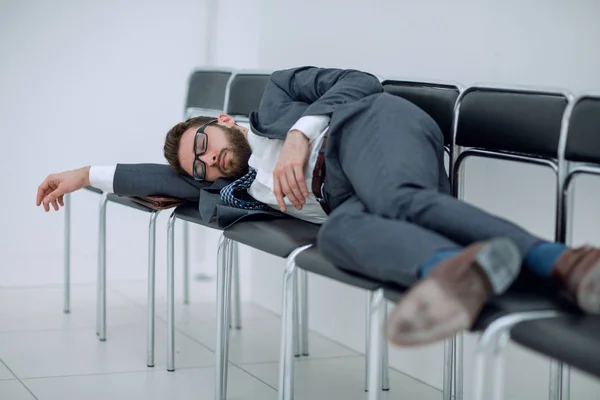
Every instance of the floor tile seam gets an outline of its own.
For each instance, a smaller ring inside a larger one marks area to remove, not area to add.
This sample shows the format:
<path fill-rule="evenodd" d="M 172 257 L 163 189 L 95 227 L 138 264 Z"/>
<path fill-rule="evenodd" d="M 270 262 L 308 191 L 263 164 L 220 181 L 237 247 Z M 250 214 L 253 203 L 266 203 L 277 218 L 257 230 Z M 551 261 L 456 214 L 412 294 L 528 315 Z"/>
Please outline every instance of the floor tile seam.
<path fill-rule="evenodd" d="M 294 360 L 296 362 L 303 363 L 307 363 L 313 361 L 323 361 L 343 359 L 354 358 L 363 358 L 359 355 L 339 355 L 341 356 L 336 356 L 314 357 L 309 356 L 295 357 Z M 229 361 L 233 364 L 239 367 L 242 366 L 263 365 L 270 364 L 278 364 L 280 360 L 275 360 L 273 361 L 249 362 L 238 363 Z"/>
<path fill-rule="evenodd" d="M 271 385 L 267 382 L 255 375 L 248 371 L 244 368 L 242 366 L 229 362 L 233 365 L 242 371 L 258 381 L 262 383 L 276 392 L 278 391 L 277 388 Z"/>
<path fill-rule="evenodd" d="M 54 379 L 68 378 L 79 377 L 102 376 L 115 375 L 132 374 L 136 374 L 154 371 L 155 370 L 160 370 L 168 373 L 175 372 L 178 370 L 197 369 L 199 370 L 215 368 L 215 365 L 201 366 L 177 367 L 175 371 L 169 371 L 166 369 L 166 365 L 158 367 L 146 367 L 146 369 L 134 370 L 123 371 L 107 372 L 95 373 L 73 374 L 64 375 L 44 376 L 33 376 L 21 379 L 25 381 L 31 380 Z"/>
<path fill-rule="evenodd" d="M 15 374 L 9 366 L 5 363 L 3 359 L 0 359 L 0 362 L 15 378 L 31 395 L 35 400 L 39 400 L 38 398 L 32 391 L 23 381 L 20 377 Z"/>

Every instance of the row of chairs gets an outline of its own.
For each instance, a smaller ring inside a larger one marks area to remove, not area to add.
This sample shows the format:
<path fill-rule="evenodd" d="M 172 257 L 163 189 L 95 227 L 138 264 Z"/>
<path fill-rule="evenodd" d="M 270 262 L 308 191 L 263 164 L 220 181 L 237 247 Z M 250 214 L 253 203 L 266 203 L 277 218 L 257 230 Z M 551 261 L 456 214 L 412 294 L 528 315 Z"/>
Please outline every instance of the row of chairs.
<path fill-rule="evenodd" d="M 460 197 L 462 164 L 467 157 L 491 157 L 550 166 L 557 173 L 557 240 L 566 241 L 568 188 L 574 176 L 584 173 L 597 173 L 600 160 L 593 132 L 594 127 L 600 130 L 600 99 L 588 96 L 573 100 L 569 94 L 506 88 L 472 87 L 465 90 L 457 85 L 388 80 L 383 82 L 386 92 L 407 98 L 432 116 L 443 131 L 450 156 L 450 171 L 455 195 Z M 240 222 L 224 232 L 218 246 L 217 361 L 216 399 L 226 398 L 227 378 L 228 336 L 232 307 L 236 327 L 240 327 L 237 243 L 241 243 L 286 259 L 279 387 L 281 398 L 290 399 L 293 394 L 293 355 L 308 354 L 307 271 L 367 290 L 367 377 L 369 398 L 378 398 L 381 389 L 389 388 L 387 374 L 387 350 L 382 331 L 385 314 L 384 298 L 396 302 L 404 289 L 347 273 L 326 261 L 314 246 L 318 226 L 297 220 L 284 220 Z M 598 318 L 578 315 L 568 306 L 562 303 L 550 289 L 524 292 L 516 289 L 495 300 L 484 311 L 474 330 L 484 331 L 478 349 L 478 360 L 483 363 L 490 354 L 498 356 L 512 326 L 516 326 L 512 336 L 515 341 L 599 376 L 598 354 L 581 347 L 579 352 L 556 350 L 570 346 L 574 334 L 580 343 L 594 344 L 593 332 L 600 326 Z M 243 120 L 257 105 L 268 77 L 264 72 L 222 70 L 197 70 L 190 77 L 185 117 L 224 111 Z M 154 233 L 157 212 L 115 195 L 102 195 L 99 247 L 99 337 L 105 340 L 105 232 L 106 202 L 111 201 L 150 213 L 149 242 L 149 293 L 148 366 L 153 365 Z M 177 219 L 203 225 L 195 204 L 177 207 L 170 217 L 168 227 L 168 370 L 174 370 L 174 224 Z M 446 341 L 444 361 L 444 399 L 462 399 L 462 336 Z M 565 335 L 553 337 L 562 344 L 532 339 L 530 335 L 552 323 Z M 551 392 L 552 398 L 558 398 L 564 388 L 560 364 L 555 364 Z M 187 223 L 184 227 L 184 295 L 187 299 Z M 66 209 L 65 275 L 68 279 L 68 241 L 69 213 Z M 577 320 L 576 329 L 559 316 L 562 312 Z M 481 368 L 474 381 L 484 382 L 486 370 Z M 68 310 L 68 285 L 65 285 L 65 309 Z M 483 397 L 483 385 L 478 384 L 477 395 Z M 233 308 L 230 302 L 232 281 L 234 285 Z M 493 391 L 501 397 L 501 385 Z"/>

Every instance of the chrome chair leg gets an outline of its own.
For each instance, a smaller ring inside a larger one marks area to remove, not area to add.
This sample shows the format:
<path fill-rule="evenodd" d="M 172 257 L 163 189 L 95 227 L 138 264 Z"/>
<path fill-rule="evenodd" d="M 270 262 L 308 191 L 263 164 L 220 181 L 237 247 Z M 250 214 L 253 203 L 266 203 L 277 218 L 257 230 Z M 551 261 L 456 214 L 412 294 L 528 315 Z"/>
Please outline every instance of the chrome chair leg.
<path fill-rule="evenodd" d="M 226 243 L 225 260 L 225 291 L 224 298 L 226 302 L 224 309 L 227 313 L 225 317 L 224 326 L 226 328 L 231 326 L 232 315 L 231 313 L 232 291 L 233 269 L 233 252 L 234 242 L 229 239 Z M 223 329 L 225 333 L 224 338 L 223 359 L 224 357 L 223 368 L 223 391 L 222 389 L 223 400 L 227 399 L 227 390 L 229 359 L 230 329 Z"/>
<path fill-rule="evenodd" d="M 453 354 L 453 370 L 454 394 L 455 400 L 463 400 L 464 394 L 463 356 L 464 356 L 464 333 L 460 333 L 455 336 L 455 342 Z"/>
<path fill-rule="evenodd" d="M 474 400 L 500 400 L 502 395 L 503 382 L 498 380 L 503 378 L 502 352 L 509 339 L 510 330 L 517 324 L 524 321 L 556 317 L 560 314 L 555 311 L 537 311 L 535 312 L 526 312 L 508 315 L 498 319 L 488 326 L 481 336 L 476 348 L 475 375 L 473 382 L 474 386 Z M 493 373 L 495 379 L 491 380 L 494 384 L 491 390 L 486 392 L 486 385 L 490 380 L 489 376 Z M 492 366 L 492 372 L 488 371 L 489 361 L 493 361 Z M 493 369 L 500 370 L 495 372 Z"/>
<path fill-rule="evenodd" d="M 299 322 L 300 314 L 300 309 L 298 281 L 298 273 L 297 268 L 292 277 L 293 284 L 292 288 L 293 296 L 293 334 L 294 356 L 298 358 L 301 356 L 301 341 L 300 320 Z"/>
<path fill-rule="evenodd" d="M 313 246 L 311 245 L 306 245 L 295 250 L 289 255 L 286 261 L 286 266 L 284 274 L 283 285 L 282 309 L 281 316 L 282 321 L 279 370 L 278 395 L 278 400 L 293 400 L 293 391 L 294 370 L 293 372 L 294 354 L 294 345 L 293 340 L 295 328 L 294 319 L 294 286 L 297 286 L 294 278 L 296 275 L 296 268 L 295 259 L 299 253 Z"/>
<path fill-rule="evenodd" d="M 71 253 L 70 249 L 71 245 L 71 194 L 65 194 L 63 199 L 64 201 L 64 308 L 63 310 L 65 314 L 70 314 L 70 269 Z"/>
<path fill-rule="evenodd" d="M 308 297 L 308 272 L 304 270 L 300 270 L 300 281 L 301 291 L 300 295 L 301 301 L 301 306 L 300 304 L 301 312 L 302 344 L 301 348 L 303 356 L 309 356 L 309 320 Z"/>
<path fill-rule="evenodd" d="M 160 211 L 155 211 L 150 214 L 149 227 L 148 252 L 148 310 L 147 321 L 148 325 L 147 338 L 147 367 L 154 367 L 155 327 L 155 267 L 156 229 L 156 220 Z"/>
<path fill-rule="evenodd" d="M 231 282 L 231 258 L 228 254 L 230 250 L 230 240 L 221 235 L 218 246 L 217 259 L 217 318 L 216 349 L 215 348 L 216 361 L 215 400 L 225 400 L 226 396 L 228 364 L 229 326 L 229 302 Z"/>
<path fill-rule="evenodd" d="M 369 388 L 370 354 L 369 352 L 370 348 L 370 316 L 374 292 L 372 291 L 366 291 L 365 316 L 365 388 L 365 392 L 368 392 Z"/>
<path fill-rule="evenodd" d="M 177 219 L 173 211 L 169 218 L 167 228 L 167 371 L 175 371 L 175 336 L 174 293 L 174 249 L 175 223 Z"/>
<path fill-rule="evenodd" d="M 382 312 L 383 312 L 382 333 L 382 355 L 381 360 L 382 364 L 382 373 L 381 390 L 388 391 L 390 387 L 389 380 L 389 349 L 388 342 L 384 335 L 385 330 L 383 327 L 386 324 L 388 311 L 388 305 L 387 301 L 383 298 Z"/>
<path fill-rule="evenodd" d="M 444 353 L 443 376 L 443 385 L 442 400 L 452 400 L 453 363 L 454 344 L 455 344 L 454 338 L 449 338 L 444 341 Z"/>
<path fill-rule="evenodd" d="M 99 340 L 104 341 L 106 340 L 106 218 L 107 194 L 103 193 L 100 200 L 99 219 L 98 250 L 98 269 L 97 292 L 97 296 L 98 300 L 97 305 L 97 333 Z"/>
<path fill-rule="evenodd" d="M 237 242 L 231 241 L 230 246 L 231 249 L 229 253 L 231 255 L 232 273 L 232 278 L 233 290 L 232 294 L 233 298 L 232 303 L 233 310 L 232 315 L 232 319 L 233 323 L 231 327 L 240 330 L 242 326 L 241 318 L 241 294 L 240 283 L 239 260 L 239 245 Z"/>
<path fill-rule="evenodd" d="M 182 221 L 183 225 L 183 294 L 184 304 L 189 304 L 189 225 L 187 221 Z"/>
<path fill-rule="evenodd" d="M 550 381 L 549 400 L 569 400 L 570 396 L 570 367 L 556 360 L 551 360 L 550 365 Z"/>
<path fill-rule="evenodd" d="M 369 378 L 368 387 L 368 400 L 379 400 L 381 396 L 380 386 L 382 381 L 382 373 L 381 369 L 382 365 L 382 352 L 383 346 L 382 341 L 385 340 L 383 335 L 384 313 L 385 302 L 383 295 L 383 289 L 377 289 L 374 293 L 371 303 L 369 323 L 370 328 L 369 341 L 369 369 L 368 374 Z"/>

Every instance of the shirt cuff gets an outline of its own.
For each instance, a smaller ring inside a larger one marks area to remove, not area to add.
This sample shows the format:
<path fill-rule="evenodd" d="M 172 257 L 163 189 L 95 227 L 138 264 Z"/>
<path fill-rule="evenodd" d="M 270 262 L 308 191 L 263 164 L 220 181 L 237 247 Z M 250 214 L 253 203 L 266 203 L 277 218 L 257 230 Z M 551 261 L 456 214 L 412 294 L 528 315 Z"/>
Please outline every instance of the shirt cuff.
<path fill-rule="evenodd" d="M 301 132 L 311 141 L 318 137 L 327 127 L 330 121 L 330 117 L 323 115 L 311 115 L 302 117 L 294 124 L 290 130 L 297 130 Z"/>
<path fill-rule="evenodd" d="M 107 193 L 114 193 L 113 185 L 116 168 L 116 164 L 115 166 L 90 166 L 89 177 L 90 185 L 95 188 L 99 189 Z"/>

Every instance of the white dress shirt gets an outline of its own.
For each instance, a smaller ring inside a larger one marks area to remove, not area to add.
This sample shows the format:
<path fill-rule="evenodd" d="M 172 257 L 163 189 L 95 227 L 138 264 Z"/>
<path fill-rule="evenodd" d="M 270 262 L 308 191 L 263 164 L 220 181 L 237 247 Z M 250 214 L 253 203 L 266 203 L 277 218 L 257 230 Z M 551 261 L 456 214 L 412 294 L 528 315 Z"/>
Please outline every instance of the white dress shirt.
<path fill-rule="evenodd" d="M 322 209 L 312 192 L 312 178 L 319 151 L 329 124 L 329 116 L 306 116 L 299 119 L 291 129 L 303 132 L 309 140 L 310 149 L 308 159 L 304 169 L 305 179 L 309 194 L 301 210 L 295 208 L 286 196 L 284 199 L 286 206 L 286 214 L 310 222 L 321 224 L 327 219 L 327 215 Z M 250 195 L 259 201 L 279 211 L 273 188 L 273 171 L 277 163 L 284 141 L 282 140 L 265 138 L 257 135 L 248 129 L 248 140 L 252 153 L 248 164 L 258 172 L 255 180 L 248 191 Z M 90 185 L 110 194 L 114 191 L 113 184 L 116 166 L 91 166 L 89 174 Z"/>

